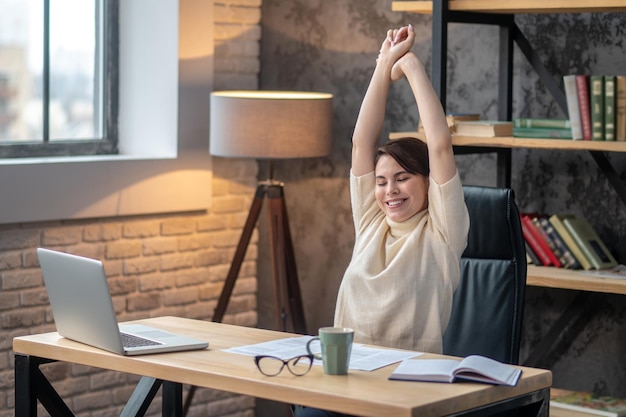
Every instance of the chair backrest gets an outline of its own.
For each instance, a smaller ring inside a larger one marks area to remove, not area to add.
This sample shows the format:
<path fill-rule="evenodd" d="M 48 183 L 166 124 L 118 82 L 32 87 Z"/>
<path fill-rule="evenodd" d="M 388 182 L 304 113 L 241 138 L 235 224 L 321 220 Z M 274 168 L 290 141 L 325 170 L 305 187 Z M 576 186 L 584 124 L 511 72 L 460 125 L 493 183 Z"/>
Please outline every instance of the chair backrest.
<path fill-rule="evenodd" d="M 526 277 L 526 255 L 518 208 L 515 203 L 513 190 L 496 188 L 472 186 L 464 186 L 465 199 L 470 219 L 468 245 L 461 258 L 461 282 L 454 295 L 451 318 L 443 339 L 443 350 L 445 354 L 460 356 L 478 354 L 511 364 L 518 364 L 525 295 Z"/>

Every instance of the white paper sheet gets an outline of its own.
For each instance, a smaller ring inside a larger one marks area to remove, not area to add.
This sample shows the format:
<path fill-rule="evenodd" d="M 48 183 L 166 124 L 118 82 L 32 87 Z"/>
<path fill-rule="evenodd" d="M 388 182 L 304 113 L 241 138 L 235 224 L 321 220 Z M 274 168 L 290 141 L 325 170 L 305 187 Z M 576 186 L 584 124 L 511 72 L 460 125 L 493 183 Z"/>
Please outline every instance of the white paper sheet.
<path fill-rule="evenodd" d="M 353 344 L 351 354 L 349 368 L 353 370 L 371 371 L 383 367 L 399 362 L 405 359 L 417 357 L 424 354 L 420 352 L 368 347 L 358 344 Z M 251 356 L 262 355 L 270 355 L 278 357 L 285 360 L 297 356 L 307 354 L 306 344 L 314 336 L 303 336 L 299 337 L 280 339 L 262 343 L 226 349 L 223 351 Z M 311 350 L 315 353 L 319 353 L 321 348 L 318 341 L 312 343 Z M 319 366 L 323 363 L 319 360 L 315 360 L 314 364 Z"/>

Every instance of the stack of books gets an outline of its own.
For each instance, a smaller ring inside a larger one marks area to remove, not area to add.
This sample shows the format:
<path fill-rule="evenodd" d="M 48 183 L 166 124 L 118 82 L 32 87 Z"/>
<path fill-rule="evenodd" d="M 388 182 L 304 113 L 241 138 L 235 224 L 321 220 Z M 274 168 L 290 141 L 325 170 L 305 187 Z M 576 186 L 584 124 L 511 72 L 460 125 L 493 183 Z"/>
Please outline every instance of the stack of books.
<path fill-rule="evenodd" d="M 446 120 L 451 133 L 463 136 L 494 137 L 513 136 L 513 123 L 510 121 L 484 120 L 480 120 L 480 114 L 476 113 L 447 113 Z M 423 134 L 424 129 L 420 119 L 418 126 L 418 133 Z"/>
<path fill-rule="evenodd" d="M 572 74 L 563 76 L 569 118 L 571 123 L 572 139 L 577 140 L 591 140 L 626 141 L 626 75 L 596 75 Z"/>
<path fill-rule="evenodd" d="M 451 133 L 456 133 L 456 127 L 459 122 L 474 121 L 478 121 L 480 118 L 480 114 L 474 113 L 451 112 L 446 114 L 446 120 Z M 420 119 L 418 126 L 418 133 L 424 133 L 424 128 Z"/>
<path fill-rule="evenodd" d="M 512 122 L 508 121 L 484 120 L 476 120 L 474 121 L 460 121 L 456 123 L 456 134 L 463 136 L 494 137 L 513 136 L 513 126 Z"/>
<path fill-rule="evenodd" d="M 564 119 L 518 118 L 513 120 L 513 137 L 534 138 L 569 139 L 573 139 L 572 130 L 572 126 L 570 120 Z"/>
<path fill-rule="evenodd" d="M 617 265 L 616 260 L 592 227 L 584 218 L 575 216 L 570 214 L 560 215 L 555 214 L 550 216 L 542 214 L 530 213 L 520 213 L 522 229 L 526 245 L 526 250 L 530 263 L 540 266 L 549 266 L 572 269 L 599 270 L 613 267 Z"/>

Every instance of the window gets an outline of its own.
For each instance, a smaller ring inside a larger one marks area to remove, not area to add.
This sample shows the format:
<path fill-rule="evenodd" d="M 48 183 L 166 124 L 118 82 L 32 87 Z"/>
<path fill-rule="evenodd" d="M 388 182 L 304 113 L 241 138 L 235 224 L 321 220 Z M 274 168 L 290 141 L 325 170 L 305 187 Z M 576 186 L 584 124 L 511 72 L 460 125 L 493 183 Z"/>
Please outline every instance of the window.
<path fill-rule="evenodd" d="M 109 154 L 117 152 L 118 48 L 117 0 L 0 0 L 0 110 L 0 158 Z"/>
<path fill-rule="evenodd" d="M 119 107 L 119 150 L 118 154 L 36 158 L 0 158 L 0 194 L 2 201 L 0 212 L 0 225 L 38 221 L 152 214 L 201 210 L 211 206 L 212 159 L 208 151 L 209 125 L 209 99 L 213 84 L 213 0 L 133 0 L 118 2 L 119 48 Z M 0 23 L 4 16 L 0 9 Z"/>

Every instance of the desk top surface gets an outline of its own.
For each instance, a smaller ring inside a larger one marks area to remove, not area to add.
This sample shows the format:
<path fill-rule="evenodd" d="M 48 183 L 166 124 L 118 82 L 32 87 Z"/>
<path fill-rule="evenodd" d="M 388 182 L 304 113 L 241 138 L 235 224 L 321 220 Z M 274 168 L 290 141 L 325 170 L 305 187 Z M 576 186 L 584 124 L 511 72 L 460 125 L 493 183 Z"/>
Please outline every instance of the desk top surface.
<path fill-rule="evenodd" d="M 387 379 L 396 364 L 370 372 L 351 370 L 347 376 L 326 376 L 320 366 L 314 366 L 306 376 L 296 377 L 285 371 L 274 377 L 263 376 L 257 369 L 252 357 L 223 351 L 224 349 L 294 336 L 293 334 L 175 317 L 161 317 L 137 321 L 145 324 L 209 341 L 209 348 L 205 350 L 129 357 L 121 356 L 65 339 L 55 332 L 19 337 L 13 340 L 14 351 L 18 353 L 156 378 L 289 403 L 311 406 L 364 416 L 428 416 L 445 415 L 514 397 L 550 387 L 552 380 L 551 371 L 523 367 L 522 377 L 516 387 L 495 386 L 473 383 L 431 383 L 392 381 Z M 428 354 L 423 357 L 439 356 Z"/>

